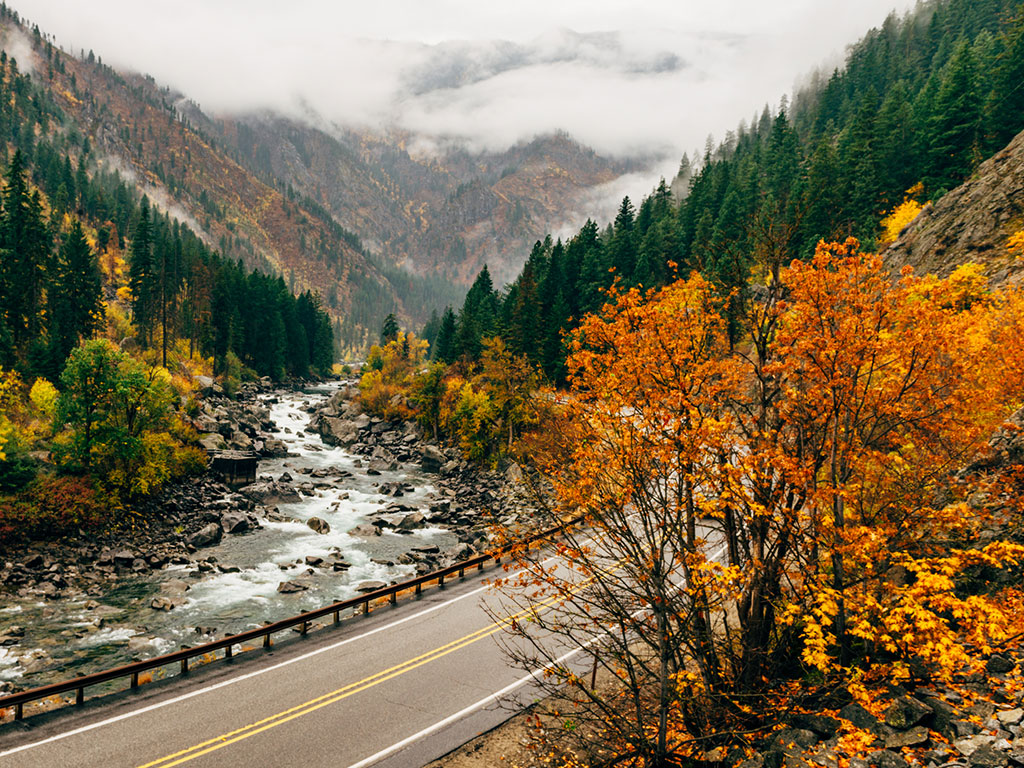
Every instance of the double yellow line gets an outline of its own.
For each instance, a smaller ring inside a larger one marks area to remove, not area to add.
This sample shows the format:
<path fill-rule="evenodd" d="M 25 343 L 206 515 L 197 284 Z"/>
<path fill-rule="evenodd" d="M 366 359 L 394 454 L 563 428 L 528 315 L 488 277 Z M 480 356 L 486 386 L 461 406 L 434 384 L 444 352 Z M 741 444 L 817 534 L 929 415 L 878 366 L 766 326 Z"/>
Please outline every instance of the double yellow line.
<path fill-rule="evenodd" d="M 440 658 L 489 636 L 525 617 L 564 600 L 569 596 L 556 595 L 453 641 L 385 670 L 238 729 L 143 765 L 138 768 L 171 768 L 278 726 L 370 688 Z M 575 593 L 589 584 L 594 578 L 589 578 L 575 586 L 570 592 Z"/>

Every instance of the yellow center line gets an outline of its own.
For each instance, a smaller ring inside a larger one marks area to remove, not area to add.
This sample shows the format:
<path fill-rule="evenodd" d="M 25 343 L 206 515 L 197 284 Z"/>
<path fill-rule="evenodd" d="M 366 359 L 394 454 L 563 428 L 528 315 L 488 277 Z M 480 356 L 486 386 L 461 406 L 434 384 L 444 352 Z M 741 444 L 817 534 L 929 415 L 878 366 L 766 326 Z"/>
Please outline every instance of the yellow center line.
<path fill-rule="evenodd" d="M 550 597 L 531 607 L 524 609 L 451 642 L 375 674 L 235 730 L 143 765 L 138 768 L 170 768 L 214 751 L 284 723 L 360 692 L 438 659 L 491 635 L 525 615 L 534 613 L 541 608 L 546 608 L 569 597 L 569 594 Z M 592 576 L 569 590 L 570 594 L 577 592 L 593 581 Z"/>

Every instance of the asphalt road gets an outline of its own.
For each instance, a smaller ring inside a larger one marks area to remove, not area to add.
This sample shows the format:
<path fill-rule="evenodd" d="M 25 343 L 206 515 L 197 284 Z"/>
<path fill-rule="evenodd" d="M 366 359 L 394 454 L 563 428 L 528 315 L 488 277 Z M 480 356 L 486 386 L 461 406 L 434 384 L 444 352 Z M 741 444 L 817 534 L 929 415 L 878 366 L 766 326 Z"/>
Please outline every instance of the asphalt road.
<path fill-rule="evenodd" d="M 449 582 L 444 590 L 429 589 L 417 600 L 407 600 L 300 638 L 277 642 L 272 651 L 253 651 L 194 670 L 187 677 L 142 685 L 136 692 L 125 692 L 0 727 L 0 768 L 144 767 L 161 768 L 187 764 L 191 767 L 250 768 L 287 765 L 361 768 L 366 765 L 409 768 L 424 765 L 508 718 L 533 695 L 530 677 L 510 665 L 496 640 L 502 628 L 484 611 L 485 600 L 494 605 L 497 598 L 475 573 L 461 582 Z M 492 566 L 484 576 L 501 573 Z"/>

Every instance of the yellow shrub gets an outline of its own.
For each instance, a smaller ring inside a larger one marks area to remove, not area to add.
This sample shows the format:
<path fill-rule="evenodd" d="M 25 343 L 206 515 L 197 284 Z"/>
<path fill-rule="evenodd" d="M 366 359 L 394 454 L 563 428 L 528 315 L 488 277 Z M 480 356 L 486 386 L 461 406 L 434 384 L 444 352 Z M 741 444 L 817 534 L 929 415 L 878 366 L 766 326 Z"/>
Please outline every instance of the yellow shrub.
<path fill-rule="evenodd" d="M 1019 230 L 1009 237 L 1007 244 L 1008 249 L 1018 252 L 1016 256 L 1024 255 L 1024 230 Z"/>
<path fill-rule="evenodd" d="M 907 199 L 892 210 L 889 215 L 882 219 L 883 234 L 880 239 L 881 245 L 888 245 L 894 242 L 905 227 L 918 216 L 923 206 L 915 200 Z"/>

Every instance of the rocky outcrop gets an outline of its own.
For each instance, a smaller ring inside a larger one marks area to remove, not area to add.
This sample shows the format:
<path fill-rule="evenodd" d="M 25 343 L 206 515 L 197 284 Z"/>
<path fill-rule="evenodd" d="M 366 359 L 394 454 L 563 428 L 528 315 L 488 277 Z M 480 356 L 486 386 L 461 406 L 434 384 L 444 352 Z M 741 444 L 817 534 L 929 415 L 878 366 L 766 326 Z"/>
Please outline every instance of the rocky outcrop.
<path fill-rule="evenodd" d="M 912 265 L 917 274 L 932 273 L 945 277 L 962 263 L 970 261 L 983 263 L 993 284 L 1017 284 L 1024 281 L 1024 260 L 1018 260 L 1007 248 L 1008 236 L 1024 227 L 1024 131 L 1004 149 L 980 165 L 968 181 L 947 193 L 933 205 L 927 205 L 884 253 L 885 264 L 896 274 L 903 265 Z"/>

